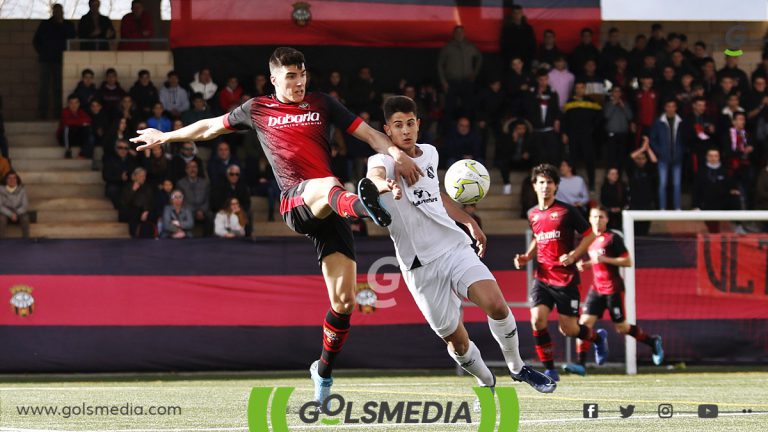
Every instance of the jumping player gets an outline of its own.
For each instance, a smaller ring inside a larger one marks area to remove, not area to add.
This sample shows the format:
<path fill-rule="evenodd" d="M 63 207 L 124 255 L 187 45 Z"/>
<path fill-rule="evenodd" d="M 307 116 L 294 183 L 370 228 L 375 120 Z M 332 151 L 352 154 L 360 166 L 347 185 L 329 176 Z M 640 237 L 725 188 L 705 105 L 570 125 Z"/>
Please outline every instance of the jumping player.
<path fill-rule="evenodd" d="M 410 186 L 396 180 L 395 163 L 390 156 L 379 154 L 368 159 L 368 176 L 377 186 L 380 192 L 393 192 L 382 196 L 382 200 L 394 216 L 389 228 L 403 276 L 412 295 L 431 328 L 447 343 L 448 353 L 461 367 L 476 378 L 479 385 L 494 388 L 496 379 L 483 360 L 480 351 L 470 339 L 461 319 L 461 300 L 467 297 L 487 314 L 491 333 L 499 345 L 513 379 L 526 382 L 541 393 L 552 393 L 557 385 L 552 379 L 524 364 L 520 356 L 516 322 L 493 275 L 477 256 L 485 253 L 486 238 L 475 220 L 441 191 L 437 175 L 438 153 L 434 146 L 416 143 L 419 127 L 416 104 L 406 96 L 392 96 L 384 103 L 385 131 L 394 144 L 411 157 L 426 175 Z M 472 248 L 470 239 L 454 222 L 464 224 L 479 246 L 477 255 Z"/>
<path fill-rule="evenodd" d="M 624 303 L 624 285 L 618 267 L 628 267 L 633 264 L 620 233 L 606 229 L 609 219 L 607 208 L 601 206 L 592 208 L 589 214 L 589 221 L 596 238 L 588 248 L 589 260 L 576 262 L 580 272 L 591 266 L 593 273 L 593 283 L 583 308 L 579 323 L 593 329 L 597 320 L 601 318 L 606 308 L 618 332 L 624 335 L 628 334 L 638 341 L 652 347 L 652 360 L 655 365 L 661 365 L 664 355 L 661 336 L 649 336 L 639 327 L 626 322 Z M 586 340 L 579 340 L 577 346 L 578 364 L 569 364 L 562 367 L 567 372 L 585 376 L 586 359 L 591 343 Z"/>
<path fill-rule="evenodd" d="M 351 314 L 355 305 L 356 268 L 353 235 L 344 218 L 369 217 L 378 225 L 387 226 L 391 221 L 391 215 L 380 205 L 378 189 L 369 179 L 360 180 L 357 195 L 347 192 L 330 170 L 330 134 L 332 125 L 368 143 L 375 151 L 391 155 L 399 172 L 409 184 L 414 184 L 422 173 L 410 158 L 390 142 L 384 134 L 373 129 L 328 95 L 320 93 L 306 93 L 307 77 L 303 53 L 292 48 L 276 48 L 269 61 L 270 79 L 275 88 L 275 95 L 254 97 L 224 116 L 201 120 L 176 131 L 164 133 L 154 129 L 140 130 L 133 143 L 142 143 L 138 151 L 166 143 L 205 140 L 238 130 L 255 129 L 282 191 L 280 210 L 286 224 L 297 233 L 303 234 L 314 242 L 330 300 L 330 307 L 323 323 L 323 346 L 320 359 L 311 364 L 310 373 L 315 385 L 315 401 L 322 402 L 330 394 L 333 364 L 349 333 Z"/>
<path fill-rule="evenodd" d="M 549 164 L 541 164 L 532 169 L 531 181 L 538 198 L 538 204 L 528 211 L 528 218 L 534 237 L 525 254 L 517 254 L 514 259 L 515 267 L 519 269 L 535 257 L 538 263 L 535 276 L 535 282 L 530 293 L 531 317 L 537 355 L 546 367 L 545 373 L 557 382 L 559 375 L 554 365 L 553 347 L 548 328 L 548 315 L 556 305 L 559 315 L 559 330 L 564 335 L 594 342 L 599 357 L 607 357 L 607 344 L 604 330 L 593 331 L 588 327 L 578 323 L 580 295 L 578 289 L 579 277 L 575 263 L 587 250 L 595 236 L 589 225 L 575 208 L 562 202 L 555 200 L 559 177 L 557 168 Z M 575 232 L 581 233 L 581 241 L 576 249 L 571 249 L 575 243 Z"/>

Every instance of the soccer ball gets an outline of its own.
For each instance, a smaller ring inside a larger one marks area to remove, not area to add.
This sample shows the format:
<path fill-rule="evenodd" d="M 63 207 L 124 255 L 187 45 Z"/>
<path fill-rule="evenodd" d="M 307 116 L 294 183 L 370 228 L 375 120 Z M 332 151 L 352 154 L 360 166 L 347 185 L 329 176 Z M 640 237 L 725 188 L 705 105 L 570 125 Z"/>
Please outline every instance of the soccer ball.
<path fill-rule="evenodd" d="M 488 191 L 490 186 L 490 177 L 486 168 L 480 163 L 474 160 L 466 159 L 458 161 L 451 166 L 446 173 L 445 178 L 445 185 L 446 193 L 455 201 L 462 204 L 473 204 L 478 202 L 484 198 Z"/>

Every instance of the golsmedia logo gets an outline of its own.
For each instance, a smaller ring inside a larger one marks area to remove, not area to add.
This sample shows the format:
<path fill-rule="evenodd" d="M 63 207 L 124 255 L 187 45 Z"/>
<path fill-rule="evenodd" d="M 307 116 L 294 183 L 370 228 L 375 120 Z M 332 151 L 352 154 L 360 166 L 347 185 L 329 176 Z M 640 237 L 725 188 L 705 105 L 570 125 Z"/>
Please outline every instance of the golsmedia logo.
<path fill-rule="evenodd" d="M 268 119 L 268 127 L 291 125 L 292 124 L 299 124 L 312 122 L 316 122 L 320 121 L 320 112 L 309 112 L 304 114 L 294 115 L 287 114 L 279 117 L 270 116 Z"/>
<path fill-rule="evenodd" d="M 345 424 L 398 424 L 473 423 L 472 414 L 469 403 L 464 401 L 456 404 L 452 402 L 418 401 L 365 401 L 360 407 L 354 402 L 345 400 L 341 395 L 333 394 L 326 399 L 323 404 L 313 401 L 303 404 L 298 411 L 298 420 L 302 423 L 335 426 L 343 430 Z M 252 389 L 248 405 L 248 423 L 250 432 L 289 432 L 287 411 L 288 400 L 294 389 L 290 387 L 258 387 Z M 478 432 L 491 432 L 495 430 L 510 432 L 517 432 L 519 425 L 519 405 L 516 391 L 510 387 L 496 387 L 496 393 L 499 402 L 498 411 L 493 391 L 486 387 L 475 387 L 474 391 L 477 395 L 481 408 Z M 497 428 L 497 411 L 500 415 Z"/>

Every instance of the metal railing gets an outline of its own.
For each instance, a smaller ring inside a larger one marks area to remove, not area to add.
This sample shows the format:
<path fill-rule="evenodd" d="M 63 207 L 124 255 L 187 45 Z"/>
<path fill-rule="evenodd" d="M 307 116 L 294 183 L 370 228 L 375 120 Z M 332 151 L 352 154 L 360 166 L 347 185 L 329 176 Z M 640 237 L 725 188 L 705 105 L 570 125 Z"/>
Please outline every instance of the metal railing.
<path fill-rule="evenodd" d="M 99 51 L 132 50 L 137 50 L 137 47 L 146 46 L 146 48 L 138 48 L 142 50 L 153 50 L 166 51 L 170 49 L 169 39 L 165 38 L 129 39 L 83 39 L 76 38 L 67 40 L 66 49 L 69 51 Z"/>

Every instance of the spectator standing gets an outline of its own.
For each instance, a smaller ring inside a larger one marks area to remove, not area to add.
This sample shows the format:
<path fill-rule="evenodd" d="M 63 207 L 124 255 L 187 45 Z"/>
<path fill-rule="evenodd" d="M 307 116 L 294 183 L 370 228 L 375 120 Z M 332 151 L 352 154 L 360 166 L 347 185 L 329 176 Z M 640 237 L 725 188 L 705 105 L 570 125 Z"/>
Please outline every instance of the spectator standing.
<path fill-rule="evenodd" d="M 747 75 L 743 70 L 738 67 L 739 60 L 739 56 L 729 56 L 725 55 L 725 66 L 717 72 L 717 76 L 718 80 L 725 76 L 732 77 L 735 89 L 741 94 L 746 94 L 749 90 L 749 80 Z"/>
<path fill-rule="evenodd" d="M 626 59 L 629 55 L 629 52 L 621 46 L 620 39 L 620 33 L 617 27 L 611 27 L 608 32 L 608 37 L 606 42 L 604 45 L 599 57 L 598 68 L 602 73 L 607 75 L 615 65 L 617 59 L 622 58 Z"/>
<path fill-rule="evenodd" d="M 603 116 L 607 138 L 606 145 L 604 152 L 604 159 L 610 165 L 616 165 L 620 176 L 623 171 L 625 160 L 628 156 L 629 143 L 633 117 L 633 113 L 630 107 L 624 100 L 622 95 L 623 91 L 621 87 L 616 86 L 611 89 L 610 100 L 603 106 Z"/>
<path fill-rule="evenodd" d="M 26 191 L 20 177 L 16 172 L 11 170 L 4 176 L 0 193 L 0 239 L 5 238 L 7 226 L 9 222 L 16 223 L 21 226 L 22 234 L 22 238 L 29 238 L 30 234 L 30 220 L 27 212 L 28 206 L 28 200 Z"/>
<path fill-rule="evenodd" d="M 565 55 L 556 45 L 556 35 L 554 31 L 550 29 L 546 29 L 543 33 L 542 43 L 539 48 L 537 56 L 538 63 L 535 67 L 540 68 L 550 69 L 558 56 Z"/>
<path fill-rule="evenodd" d="M 487 86 L 480 90 L 477 96 L 475 109 L 476 115 L 476 124 L 482 140 L 481 150 L 478 157 L 485 159 L 489 142 L 493 138 L 494 145 L 498 146 L 501 139 L 502 131 L 502 118 L 506 107 L 505 102 L 505 96 L 502 91 L 501 83 L 500 79 L 492 78 Z"/>
<path fill-rule="evenodd" d="M 524 118 L 531 124 L 533 129 L 531 145 L 534 150 L 533 160 L 534 164 L 545 163 L 555 163 L 562 158 L 562 146 L 559 138 L 561 113 L 559 107 L 559 95 L 551 89 L 548 82 L 549 78 L 548 73 L 545 69 L 539 69 L 536 74 L 536 84 L 527 97 L 524 106 Z"/>
<path fill-rule="evenodd" d="M 618 168 L 614 167 L 608 167 L 604 181 L 601 188 L 600 199 L 601 204 L 608 209 L 609 217 L 608 229 L 622 230 L 622 211 L 627 208 L 628 202 L 628 195 L 627 186 L 621 181 L 621 177 Z"/>
<path fill-rule="evenodd" d="M 707 113 L 707 102 L 705 98 L 701 97 L 697 97 L 693 99 L 691 106 L 691 114 L 685 119 L 684 124 L 687 130 L 685 134 L 686 146 L 691 155 L 691 162 L 692 172 L 695 174 L 705 162 L 706 158 L 706 154 L 709 149 L 717 144 L 715 122 Z"/>
<path fill-rule="evenodd" d="M 142 1 L 138 0 L 133 0 L 131 6 L 131 12 L 125 15 L 121 21 L 121 40 L 140 39 L 151 39 L 154 34 L 152 22 L 152 18 L 149 13 L 145 11 Z M 135 51 L 148 50 L 150 46 L 149 42 L 120 42 L 120 50 L 131 50 Z"/>
<path fill-rule="evenodd" d="M 742 209 L 746 209 L 751 197 L 752 188 L 754 180 L 754 147 L 751 134 L 746 129 L 746 115 L 742 112 L 736 112 L 733 117 L 730 128 L 726 130 L 722 137 L 722 147 L 729 173 L 739 185 L 743 202 Z"/>
<path fill-rule="evenodd" d="M 226 86 L 222 90 L 219 97 L 219 105 L 223 113 L 224 112 L 228 112 L 241 104 L 240 99 L 243 94 L 243 90 L 236 76 L 232 76 L 228 78 Z"/>
<path fill-rule="evenodd" d="M 636 144 L 640 142 L 643 135 L 648 135 L 653 124 L 657 117 L 659 100 L 657 92 L 653 88 L 653 77 L 647 73 L 642 73 L 639 77 L 640 87 L 635 93 L 634 98 L 635 106 L 634 111 L 636 114 Z"/>
<path fill-rule="evenodd" d="M 38 114 L 40 119 L 46 119 L 49 114 L 50 92 L 52 88 L 54 104 L 58 105 L 62 98 L 62 65 L 63 53 L 66 49 L 67 40 L 76 37 L 74 24 L 64 19 L 63 5 L 57 3 L 52 6 L 52 17 L 40 23 L 33 37 L 33 45 L 38 55 L 39 69 Z"/>
<path fill-rule="evenodd" d="M 530 168 L 530 159 L 531 155 L 530 140 L 526 124 L 524 121 L 511 119 L 504 124 L 502 137 L 496 148 L 495 161 L 501 173 L 503 182 L 503 194 L 508 195 L 512 194 L 512 186 L 509 178 L 511 169 L 526 171 Z"/>
<path fill-rule="evenodd" d="M 502 24 L 500 40 L 501 59 L 504 66 L 508 65 L 513 58 L 520 58 L 524 63 L 526 69 L 530 69 L 536 53 L 536 44 L 535 35 L 532 26 L 527 22 L 527 18 L 524 14 L 523 9 L 520 5 L 512 5 L 510 13 L 505 16 Z"/>
<path fill-rule="evenodd" d="M 682 119 L 677 114 L 677 103 L 674 99 L 664 103 L 664 113 L 654 123 L 651 129 L 650 144 L 658 160 L 659 184 L 659 209 L 663 210 L 667 209 L 667 190 L 669 174 L 672 178 L 673 198 L 673 209 L 678 210 L 682 209 L 681 194 L 681 184 L 682 166 L 685 150 L 683 135 Z"/>
<path fill-rule="evenodd" d="M 741 208 L 739 199 L 741 194 L 739 186 L 729 174 L 727 169 L 721 162 L 719 149 L 711 148 L 706 152 L 706 162 L 696 176 L 693 200 L 693 208 L 699 210 L 736 210 Z M 709 232 L 714 233 L 720 232 L 720 221 L 706 221 Z"/>
<path fill-rule="evenodd" d="M 594 60 L 596 66 L 600 56 L 600 52 L 593 42 L 593 31 L 589 28 L 582 28 L 580 35 L 580 43 L 573 51 L 570 56 L 569 63 L 570 68 L 576 71 L 582 71 L 586 62 L 589 60 Z"/>
<path fill-rule="evenodd" d="M 602 113 L 602 107 L 597 103 L 586 99 L 586 84 L 582 81 L 577 81 L 574 86 L 574 94 L 570 101 L 565 105 L 562 124 L 562 134 L 563 143 L 567 145 L 569 150 L 569 160 L 571 165 L 575 166 L 577 161 L 583 162 L 586 166 L 590 190 L 594 190 L 595 184 L 595 162 L 596 156 L 594 143 L 596 132 L 601 121 Z"/>
<path fill-rule="evenodd" d="M 471 123 L 468 117 L 460 117 L 456 122 L 454 128 L 446 138 L 445 145 L 445 153 L 446 167 L 450 167 L 455 162 L 461 159 L 468 159 L 481 160 L 482 158 L 480 154 L 482 146 L 482 141 L 480 136 L 471 127 Z"/>
<path fill-rule="evenodd" d="M 482 55 L 475 45 L 466 40 L 464 26 L 456 25 L 453 31 L 453 39 L 440 50 L 438 61 L 438 72 L 443 89 L 446 93 L 445 108 L 445 117 L 448 122 L 452 121 L 457 113 L 458 108 L 461 107 L 465 110 L 472 106 L 474 83 L 480 71 L 482 64 Z"/>
<path fill-rule="evenodd" d="M 91 42 L 81 42 L 80 49 L 86 51 L 107 51 L 110 49 L 108 40 L 114 39 L 116 34 L 111 20 L 107 16 L 101 15 L 99 10 L 101 4 L 99 0 L 89 0 L 89 12 L 81 17 L 78 27 L 78 39 L 93 39 L 99 41 Z"/>
<path fill-rule="evenodd" d="M 575 76 L 567 68 L 568 65 L 565 60 L 565 56 L 559 55 L 554 59 L 554 67 L 548 72 L 549 78 L 549 84 L 553 91 L 558 94 L 559 104 L 559 108 L 562 110 L 566 102 L 570 99 L 575 80 Z"/>
<path fill-rule="evenodd" d="M 179 119 L 184 112 L 190 109 L 190 102 L 188 92 L 179 85 L 179 76 L 174 70 L 167 73 L 167 80 L 163 87 L 159 90 L 159 100 L 170 114 L 173 119 Z"/>
<path fill-rule="evenodd" d="M 653 210 L 657 207 L 654 204 L 654 197 L 657 196 L 657 171 L 653 165 L 657 163 L 657 159 L 650 145 L 649 138 L 645 135 L 642 139 L 642 145 L 630 155 L 632 161 L 628 166 L 629 190 L 629 209 L 634 210 Z M 650 227 L 650 222 L 635 222 L 635 231 L 637 236 L 644 236 L 648 234 Z"/>
<path fill-rule="evenodd" d="M 514 57 L 510 63 L 510 68 L 505 75 L 506 79 L 504 83 L 504 87 L 507 95 L 507 105 L 509 114 L 515 117 L 522 116 L 526 98 L 530 92 L 531 75 L 526 71 L 522 58 Z"/>
<path fill-rule="evenodd" d="M 648 53 L 647 44 L 648 41 L 646 36 L 642 34 L 638 34 L 635 38 L 634 45 L 628 56 L 629 64 L 629 69 L 633 74 L 638 74 L 642 68 L 643 64 L 643 60 Z"/>

